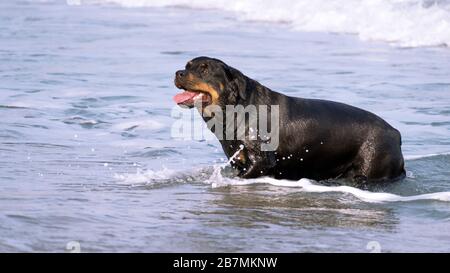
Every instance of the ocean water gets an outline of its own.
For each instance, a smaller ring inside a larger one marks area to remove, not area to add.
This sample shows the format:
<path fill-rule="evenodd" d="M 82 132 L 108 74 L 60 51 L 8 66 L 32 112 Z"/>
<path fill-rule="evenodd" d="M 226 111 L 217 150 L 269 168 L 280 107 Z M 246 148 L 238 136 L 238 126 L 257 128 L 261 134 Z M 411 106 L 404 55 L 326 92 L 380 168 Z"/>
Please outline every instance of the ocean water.
<path fill-rule="evenodd" d="M 160 251 L 207 252 L 229 251 L 296 252 L 450 252 L 450 81 L 450 13 L 448 1 L 389 0 L 361 1 L 282 1 L 275 6 L 271 1 L 152 1 L 148 0 L 72 1 L 17 0 L 0 2 L 0 225 L 0 252 L 61 252 L 77 250 L 84 252 L 156 252 Z M 240 180 L 229 175 L 223 153 L 217 139 L 184 140 L 173 138 L 172 129 L 179 112 L 197 117 L 195 110 L 179 110 L 171 99 L 177 91 L 173 84 L 173 74 L 189 60 L 200 55 L 219 58 L 272 89 L 294 96 L 335 100 L 370 110 L 384 118 L 402 133 L 407 176 L 403 181 L 358 189 L 342 181 L 283 181 L 265 177 L 251 180 Z"/>

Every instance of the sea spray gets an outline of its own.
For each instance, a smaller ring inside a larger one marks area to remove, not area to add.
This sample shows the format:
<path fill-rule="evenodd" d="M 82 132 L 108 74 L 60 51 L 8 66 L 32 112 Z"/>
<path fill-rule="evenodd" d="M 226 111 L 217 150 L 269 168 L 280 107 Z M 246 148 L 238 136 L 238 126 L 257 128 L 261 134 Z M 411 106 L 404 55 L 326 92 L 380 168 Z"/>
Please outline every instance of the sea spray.
<path fill-rule="evenodd" d="M 212 174 L 208 180 L 204 182 L 210 183 L 213 188 L 217 187 L 222 184 L 223 184 L 224 180 L 224 178 L 221 174 L 221 170 L 230 164 L 235 162 L 234 161 L 235 159 L 244 148 L 244 145 L 241 144 L 236 152 L 230 157 L 228 161 L 222 164 L 213 166 L 214 169 Z"/>
<path fill-rule="evenodd" d="M 324 193 L 335 192 L 345 194 L 349 194 L 364 202 L 371 203 L 404 202 L 419 201 L 423 200 L 434 201 L 450 202 L 450 192 L 440 192 L 420 194 L 419 195 L 405 196 L 384 192 L 373 192 L 349 186 L 330 186 L 322 185 L 318 182 L 305 178 L 295 181 L 274 179 L 270 177 L 262 177 L 251 179 L 242 179 L 238 177 L 231 177 L 223 176 L 221 171 L 235 161 L 241 151 L 245 148 L 244 145 L 240 145 L 238 150 L 224 163 L 214 165 L 211 175 L 205 174 L 203 182 L 209 184 L 214 188 L 229 186 L 242 186 L 258 184 L 262 184 L 271 185 L 277 187 L 291 188 L 293 191 L 313 193 Z M 135 174 L 115 174 L 115 178 L 122 184 L 127 184 L 131 185 L 138 184 L 146 184 L 144 185 L 167 183 L 177 181 L 191 182 L 192 177 L 199 177 L 199 173 L 190 175 L 165 168 L 158 171 L 151 170 L 141 171 L 139 168 Z"/>
<path fill-rule="evenodd" d="M 235 13 L 236 19 L 254 21 L 264 21 L 278 23 L 282 22 L 293 30 L 315 32 L 348 33 L 356 34 L 362 40 L 371 40 L 386 41 L 395 46 L 409 47 L 450 45 L 450 1 L 408 0 L 332 0 L 298 1 L 282 0 L 278 1 L 258 0 L 241 1 L 237 0 L 219 0 L 215 1 L 197 0 L 71 0 L 66 3 L 73 5 L 100 3 L 113 3 L 127 7 L 166 7 L 170 6 L 205 9 L 217 9 Z"/>
<path fill-rule="evenodd" d="M 373 192 L 349 186 L 328 186 L 317 184 L 316 181 L 305 178 L 303 178 L 297 181 L 280 180 L 269 177 L 263 177 L 252 179 L 230 178 L 221 176 L 221 169 L 231 163 L 238 154 L 240 150 L 239 149 L 227 163 L 220 165 L 214 166 L 213 174 L 205 182 L 210 183 L 213 188 L 228 186 L 242 186 L 256 184 L 267 184 L 278 187 L 286 187 L 291 188 L 300 192 L 318 193 L 339 192 L 337 193 L 349 194 L 364 202 L 371 203 L 404 202 L 426 200 L 430 200 L 446 202 L 450 202 L 450 192 L 439 192 L 422 194 L 410 196 L 402 196 L 390 193 L 382 192 Z"/>

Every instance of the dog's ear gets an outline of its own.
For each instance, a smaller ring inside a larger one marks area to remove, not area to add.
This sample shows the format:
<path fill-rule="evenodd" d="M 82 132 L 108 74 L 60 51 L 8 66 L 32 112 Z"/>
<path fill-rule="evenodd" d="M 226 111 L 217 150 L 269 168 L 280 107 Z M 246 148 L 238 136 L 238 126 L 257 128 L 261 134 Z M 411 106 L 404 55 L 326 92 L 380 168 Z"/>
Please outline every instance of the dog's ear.
<path fill-rule="evenodd" d="M 232 92 L 239 96 L 241 99 L 245 100 L 247 95 L 246 92 L 246 87 L 247 89 L 246 83 L 245 76 L 239 71 L 238 70 L 228 66 L 225 67 L 225 71 L 228 81 L 228 85 Z"/>

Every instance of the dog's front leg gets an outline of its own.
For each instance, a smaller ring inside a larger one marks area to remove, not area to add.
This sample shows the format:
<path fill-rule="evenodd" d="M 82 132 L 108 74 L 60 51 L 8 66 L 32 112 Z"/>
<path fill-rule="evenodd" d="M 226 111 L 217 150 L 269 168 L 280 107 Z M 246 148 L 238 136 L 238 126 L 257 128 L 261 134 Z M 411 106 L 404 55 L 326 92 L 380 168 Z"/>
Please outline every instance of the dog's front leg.
<path fill-rule="evenodd" d="M 265 175 L 269 172 L 271 168 L 275 166 L 275 154 L 272 152 L 264 152 L 258 151 L 260 152 L 255 153 L 251 150 L 246 150 L 246 159 L 247 163 L 245 168 L 242 169 L 239 175 L 242 178 L 254 178 L 259 177 Z"/>

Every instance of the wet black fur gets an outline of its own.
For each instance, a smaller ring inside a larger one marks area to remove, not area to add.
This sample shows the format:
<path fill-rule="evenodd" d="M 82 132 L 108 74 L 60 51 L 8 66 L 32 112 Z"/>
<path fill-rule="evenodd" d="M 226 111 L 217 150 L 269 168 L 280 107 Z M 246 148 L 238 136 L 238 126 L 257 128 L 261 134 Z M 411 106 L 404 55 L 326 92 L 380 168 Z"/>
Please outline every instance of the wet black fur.
<path fill-rule="evenodd" d="M 176 75 L 190 73 L 214 87 L 219 93 L 219 100 L 218 105 L 224 109 L 225 105 L 279 105 L 280 115 L 280 124 L 279 145 L 276 151 L 264 152 L 260 150 L 261 139 L 256 140 L 220 140 L 221 144 L 226 155 L 230 157 L 236 152 L 242 143 L 245 147 L 244 152 L 245 160 L 233 164 L 240 171 L 239 176 L 246 178 L 253 178 L 266 175 L 281 179 L 288 179 L 297 180 L 301 178 L 308 178 L 318 180 L 334 178 L 347 178 L 357 181 L 387 181 L 399 179 L 405 176 L 404 162 L 401 150 L 401 134 L 380 117 L 367 111 L 342 103 L 316 99 L 307 99 L 287 96 L 269 89 L 219 60 L 206 57 L 199 57 L 194 59 L 186 65 L 186 69 Z M 175 81 L 182 85 L 183 80 L 182 76 L 177 76 Z M 222 84 L 224 90 L 219 90 Z"/>

